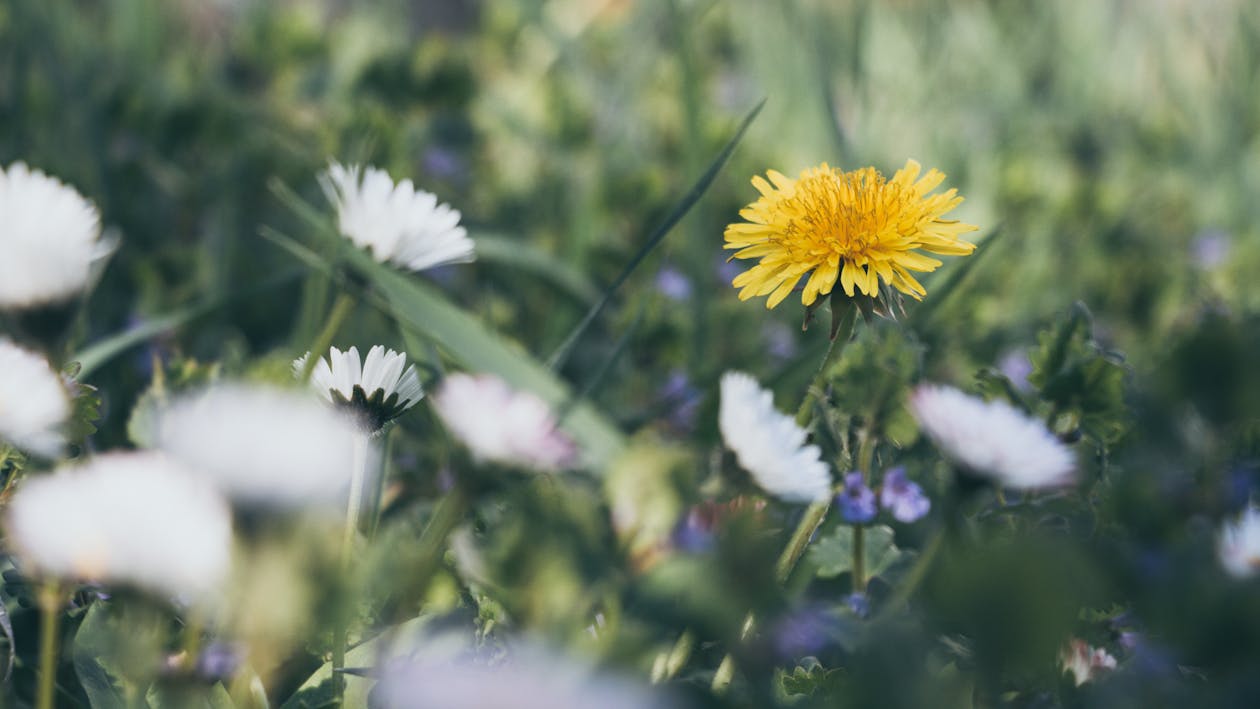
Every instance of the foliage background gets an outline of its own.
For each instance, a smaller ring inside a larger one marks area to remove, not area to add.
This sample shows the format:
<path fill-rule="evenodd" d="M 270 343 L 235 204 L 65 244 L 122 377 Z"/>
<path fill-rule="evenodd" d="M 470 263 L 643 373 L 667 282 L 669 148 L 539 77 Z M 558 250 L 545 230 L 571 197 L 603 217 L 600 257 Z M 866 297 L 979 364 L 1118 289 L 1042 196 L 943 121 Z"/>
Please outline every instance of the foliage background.
<path fill-rule="evenodd" d="M 930 459 L 896 411 L 909 383 L 927 378 L 994 393 L 1005 386 L 993 369 L 1038 350 L 1038 333 L 1066 320 L 1078 300 L 1092 313 L 1092 330 L 1074 337 L 1080 361 L 1122 361 L 1123 384 L 1072 383 L 1065 405 L 1096 416 L 1094 477 L 1068 508 L 1021 512 L 969 550 L 941 565 L 925 587 L 925 624 L 893 623 L 850 636 L 822 665 L 841 669 L 807 685 L 826 706 L 966 705 L 974 677 L 1020 689 L 1005 699 L 1025 706 L 1237 704 L 1260 694 L 1252 668 L 1260 654 L 1260 597 L 1255 586 L 1225 579 L 1212 558 L 1215 523 L 1244 506 L 1260 473 L 1259 287 L 1252 275 L 1260 270 L 1260 7 L 1245 0 L 1067 0 L 1052 3 L 699 0 L 545 0 L 405 3 L 12 0 L 0 6 L 0 165 L 22 159 L 72 184 L 97 203 L 122 242 L 64 355 L 176 313 L 179 326 L 104 360 L 86 378 L 104 397 L 93 449 L 131 445 L 126 422 L 160 361 L 218 361 L 223 371 L 267 378 L 307 348 L 322 324 L 336 285 L 258 235 L 263 226 L 300 237 L 310 230 L 272 188 L 281 183 L 323 208 L 314 175 L 332 158 L 377 164 L 456 205 L 481 249 L 477 264 L 422 275 L 478 319 L 542 360 L 552 353 L 763 96 L 768 103 L 718 179 L 581 341 L 560 373 L 622 428 L 650 444 L 680 498 L 670 510 L 745 488 L 715 457 L 715 381 L 725 369 L 743 368 L 776 387 L 782 409 L 793 408 L 825 346 L 822 327 L 800 333 L 800 309 L 737 302 L 720 246 L 722 228 L 754 194 L 746 178 L 771 167 L 790 174 L 819 162 L 894 170 L 908 157 L 942 169 L 966 199 L 957 215 L 996 234 L 961 283 L 910 325 L 864 328 L 836 381 L 837 410 L 885 436 L 879 461 Z M 618 498 L 590 481 L 552 498 L 532 488 L 481 514 L 507 529 L 487 555 L 515 604 L 504 617 L 576 648 L 594 607 L 627 604 L 622 630 L 593 654 L 635 668 L 683 627 L 702 627 L 703 650 L 688 668 L 699 688 L 745 610 L 783 611 L 781 592 L 740 572 L 779 549 L 792 511 L 774 507 L 737 558 L 719 555 L 670 579 L 633 577 L 602 511 Z M 1133 655 L 1113 681 L 1076 693 L 1046 664 L 1067 625 L 1098 629 L 1122 612 L 1136 615 L 1151 657 Z M 427 515 L 439 472 L 453 454 L 429 412 L 404 418 L 392 457 L 401 485 L 390 519 L 403 526 Z M 382 311 L 362 304 L 337 344 L 414 346 Z M 822 579 L 806 590 L 811 600 L 834 604 L 844 583 Z M 1026 400 L 1034 410 L 1059 405 L 1043 379 Z M 922 530 L 898 529 L 898 544 L 917 549 Z M 469 606 L 455 591 L 433 608 Z M 930 293 L 950 276 L 951 264 L 926 283 Z M 548 553 L 512 557 L 526 543 Z M 912 473 L 930 479 L 931 464 L 912 464 Z M 1097 407 L 1082 400 L 1106 388 Z M 422 356 L 449 365 L 427 345 Z"/>

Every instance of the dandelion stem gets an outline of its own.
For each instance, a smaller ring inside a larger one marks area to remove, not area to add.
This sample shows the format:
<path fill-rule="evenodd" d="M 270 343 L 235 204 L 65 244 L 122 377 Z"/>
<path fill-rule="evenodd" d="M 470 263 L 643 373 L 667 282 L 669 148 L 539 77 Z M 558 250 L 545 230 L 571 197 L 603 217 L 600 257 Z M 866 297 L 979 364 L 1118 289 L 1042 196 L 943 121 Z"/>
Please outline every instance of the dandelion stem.
<path fill-rule="evenodd" d="M 61 611 L 61 591 L 57 582 L 49 580 L 41 588 L 38 595 L 41 614 L 40 672 L 37 694 L 36 709 L 53 709 L 56 673 L 58 656 L 59 626 Z"/>
<path fill-rule="evenodd" d="M 813 418 L 815 404 L 819 396 L 825 389 L 828 365 L 842 353 L 848 341 L 849 333 L 845 332 L 842 337 L 834 337 L 829 340 L 826 352 L 819 364 L 798 408 L 795 419 L 798 426 L 807 427 Z"/>
<path fill-rule="evenodd" d="M 312 347 L 303 367 L 300 379 L 304 384 L 309 381 L 316 363 L 328 349 L 344 321 L 354 309 L 357 304 L 357 299 L 352 295 L 346 292 L 341 292 L 338 296 L 329 314 L 327 322 L 314 341 Z"/>

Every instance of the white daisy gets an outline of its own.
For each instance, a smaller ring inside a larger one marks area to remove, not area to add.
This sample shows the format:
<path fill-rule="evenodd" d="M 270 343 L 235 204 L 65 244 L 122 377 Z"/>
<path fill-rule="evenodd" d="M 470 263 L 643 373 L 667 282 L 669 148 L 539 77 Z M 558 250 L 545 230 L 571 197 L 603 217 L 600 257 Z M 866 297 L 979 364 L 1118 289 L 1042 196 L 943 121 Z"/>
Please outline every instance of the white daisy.
<path fill-rule="evenodd" d="M 1042 424 L 1004 401 L 998 400 L 988 402 L 968 395 L 952 387 L 924 385 L 917 388 L 910 398 L 909 407 L 922 429 L 951 460 L 973 472 L 990 478 L 1000 485 L 1015 489 L 1031 489 L 1063 486 L 1073 483 L 1075 463 L 1073 453 Z"/>
<path fill-rule="evenodd" d="M 321 178 L 321 184 L 328 198 L 338 209 L 338 229 L 357 246 L 368 249 L 377 261 L 390 262 L 413 271 L 420 271 L 444 264 L 472 262 L 475 258 L 473 242 L 459 224 L 460 212 L 437 200 L 434 194 L 415 188 L 411 180 L 405 179 L 396 185 L 385 171 L 371 166 L 363 170 L 358 166 L 345 167 L 333 161 Z"/>
<path fill-rule="evenodd" d="M 20 347 L 6 339 L 0 338 L 0 441 L 10 443 L 21 449 L 49 458 L 56 457 L 61 451 L 65 442 L 61 429 L 71 412 L 70 399 L 63 381 L 43 357 Z"/>
<path fill-rule="evenodd" d="M 9 538 L 21 559 L 37 573 L 68 580 L 130 585 L 191 603 L 215 596 L 229 571 L 231 550 L 231 516 L 227 505 L 217 493 L 157 452 L 106 454 L 80 466 L 65 467 L 51 475 L 27 477 L 9 504 L 6 521 Z"/>
<path fill-rule="evenodd" d="M 734 452 L 740 464 L 764 490 L 788 502 L 817 502 L 825 500 L 831 495 L 832 481 L 828 466 L 820 460 L 821 450 L 815 445 L 805 445 L 807 434 L 793 419 L 775 409 L 771 392 L 762 389 L 754 378 L 742 372 L 729 371 L 722 376 L 720 387 L 719 427 L 726 445 Z"/>
<path fill-rule="evenodd" d="M 1221 564 L 1228 573 L 1239 578 L 1250 577 L 1260 570 L 1260 510 L 1255 505 L 1250 505 L 1235 521 L 1223 523 L 1218 540 L 1218 554 Z"/>
<path fill-rule="evenodd" d="M 1092 681 L 1117 668 L 1117 659 L 1102 648 L 1096 648 L 1077 638 L 1073 638 L 1063 650 L 1060 655 L 1060 662 L 1063 672 L 1073 674 L 1074 684 L 1078 687 L 1088 682 Z"/>
<path fill-rule="evenodd" d="M 356 439 L 363 438 L 352 420 L 302 392 L 236 384 L 220 384 L 177 400 L 158 416 L 157 429 L 158 446 L 195 472 L 203 474 L 232 499 L 251 505 L 290 507 L 332 504 L 345 501 L 355 457 Z"/>
<path fill-rule="evenodd" d="M 361 360 L 357 348 L 352 346 L 345 353 L 332 346 L 327 359 L 321 357 L 315 364 L 311 374 L 311 384 L 314 390 L 329 402 L 347 409 L 364 421 L 369 431 L 377 431 L 419 401 L 424 396 L 414 364 L 406 367 L 406 355 L 376 344 L 370 349 L 365 360 Z M 294 375 L 300 377 L 310 355 L 310 352 L 293 362 Z"/>
<path fill-rule="evenodd" d="M 554 471 L 576 464 L 576 446 L 569 437 L 557 429 L 555 420 L 547 404 L 533 393 L 512 390 L 503 380 L 491 375 L 454 374 L 446 377 L 433 398 L 435 409 L 449 430 L 466 445 L 477 459 L 543 471 Z"/>
<path fill-rule="evenodd" d="M 507 660 L 502 662 L 478 662 L 475 658 L 445 659 L 429 655 L 388 663 L 374 694 L 383 709 L 425 709 L 431 707 L 446 709 L 483 709 L 511 707 L 517 709 L 659 709 L 676 706 L 668 697 L 638 682 L 605 673 L 596 673 L 580 662 L 559 657 L 537 648 L 518 646 L 510 648 Z"/>
<path fill-rule="evenodd" d="M 100 240 L 101 229 L 100 216 L 96 207 L 77 192 L 54 178 L 19 162 L 0 170 L 0 308 L 22 308 L 61 301 L 84 289 L 88 282 L 93 262 L 109 254 L 113 246 Z"/>

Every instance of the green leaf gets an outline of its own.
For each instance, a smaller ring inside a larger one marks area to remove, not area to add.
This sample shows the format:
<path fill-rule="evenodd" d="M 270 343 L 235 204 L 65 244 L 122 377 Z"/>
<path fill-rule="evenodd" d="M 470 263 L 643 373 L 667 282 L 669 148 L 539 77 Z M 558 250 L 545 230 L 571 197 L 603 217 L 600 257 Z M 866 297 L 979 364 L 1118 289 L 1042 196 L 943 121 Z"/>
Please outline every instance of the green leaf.
<path fill-rule="evenodd" d="M 817 576 L 824 578 L 832 578 L 852 569 L 853 555 L 853 528 L 849 525 L 838 525 L 831 534 L 818 539 L 810 549 L 809 559 L 817 569 Z M 894 543 L 893 529 L 885 525 L 865 527 L 863 544 L 865 573 L 868 578 L 881 574 L 902 557 L 903 553 Z"/>
<path fill-rule="evenodd" d="M 701 198 L 729 158 L 752 122 L 766 104 L 764 98 L 746 116 L 733 136 L 693 186 L 671 210 L 665 219 L 649 236 L 644 243 L 619 274 L 605 290 L 601 298 L 587 313 L 547 362 L 549 368 L 554 371 L 562 366 L 585 331 L 603 311 L 619 289 L 636 269 Z"/>
<path fill-rule="evenodd" d="M 1077 303 L 1068 316 L 1039 336 L 1039 346 L 1031 352 L 1029 357 L 1034 369 L 1028 379 L 1053 409 L 1051 425 L 1060 418 L 1079 426 L 1082 432 L 1105 446 L 1115 443 L 1129 427 L 1129 417 L 1124 398 L 1126 371 L 1121 356 L 1100 347 L 1092 338 L 1092 317 L 1083 304 Z"/>
<path fill-rule="evenodd" d="M 0 682 L 7 683 L 11 675 L 16 659 L 16 641 L 12 624 L 7 608 L 4 603 L 0 602 L 0 629 L 3 633 L 8 646 L 7 656 L 3 678 Z"/>
<path fill-rule="evenodd" d="M 127 705 L 123 682 L 115 667 L 110 666 L 108 659 L 117 647 L 116 639 L 118 633 L 124 632 L 110 616 L 104 603 L 96 603 L 89 608 L 76 634 L 71 652 L 73 664 L 80 683 L 94 709 L 124 709 Z"/>
<path fill-rule="evenodd" d="M 424 634 L 431 617 L 420 616 L 388 629 L 346 652 L 345 667 L 349 669 L 375 667 L 380 659 L 420 647 L 418 637 Z M 330 709 L 335 706 L 332 691 L 332 663 L 325 663 L 311 675 L 307 679 L 290 698 L 281 705 L 281 709 Z M 376 679 L 347 672 L 344 699 L 344 707 L 368 707 L 367 697 Z"/>
<path fill-rule="evenodd" d="M 840 681 L 844 676 L 844 670 L 836 668 L 828 669 L 815 661 L 807 661 L 807 666 L 796 666 L 792 672 L 781 671 L 779 678 L 780 686 L 784 694 L 789 697 L 800 696 L 808 697 L 816 694 L 824 696 L 829 695 L 840 689 L 842 685 Z"/>
<path fill-rule="evenodd" d="M 236 705 L 227 691 L 221 683 L 216 683 L 208 687 L 193 685 L 167 686 L 155 685 L 150 688 L 146 697 L 147 704 L 154 709 L 235 709 Z"/>

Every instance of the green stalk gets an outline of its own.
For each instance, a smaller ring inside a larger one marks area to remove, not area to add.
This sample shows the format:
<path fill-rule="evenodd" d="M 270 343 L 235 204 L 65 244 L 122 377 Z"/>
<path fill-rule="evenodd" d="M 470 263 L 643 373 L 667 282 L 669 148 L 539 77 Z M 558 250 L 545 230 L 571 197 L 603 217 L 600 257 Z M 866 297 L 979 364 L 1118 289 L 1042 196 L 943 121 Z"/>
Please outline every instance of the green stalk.
<path fill-rule="evenodd" d="M 864 527 L 860 524 L 854 524 L 852 538 L 852 592 L 856 594 L 864 593 L 866 587 L 864 537 Z M 872 473 L 874 450 L 873 436 L 865 429 L 860 432 L 860 440 L 857 464 L 857 470 L 862 473 L 864 481 L 869 480 Z"/>
<path fill-rule="evenodd" d="M 361 504 L 369 442 L 367 433 L 355 435 L 350 490 L 340 556 L 340 568 L 345 588 L 353 588 L 353 581 L 349 576 L 355 536 L 357 532 L 359 508 Z M 334 626 L 332 665 L 333 693 L 336 706 L 342 706 L 345 687 L 344 667 L 347 649 L 350 614 L 343 603 Z"/>
<path fill-rule="evenodd" d="M 300 380 L 304 383 L 308 382 L 316 363 L 332 345 L 333 340 L 341 326 L 357 304 L 357 299 L 349 293 L 343 292 L 338 295 L 325 325 L 316 338 L 301 372 Z"/>
<path fill-rule="evenodd" d="M 54 709 L 55 682 L 59 647 L 59 624 L 61 612 L 61 591 L 56 581 L 49 580 L 40 588 L 38 596 L 41 613 L 40 669 L 37 693 L 36 709 Z"/>
<path fill-rule="evenodd" d="M 808 507 L 784 550 L 781 554 L 776 565 L 776 578 L 780 584 L 785 584 L 807 547 L 814 533 L 824 520 L 830 506 L 830 502 L 819 502 L 812 504 Z"/>
<path fill-rule="evenodd" d="M 440 500 L 430 520 L 422 532 L 418 543 L 421 553 L 416 567 L 421 578 L 427 579 L 433 574 L 441 557 L 446 540 L 462 519 L 471 502 L 467 496 L 456 486 Z"/>
<path fill-rule="evenodd" d="M 904 583 L 898 588 L 884 608 L 881 616 L 886 617 L 897 611 L 908 602 L 925 578 L 930 567 L 943 546 L 945 535 L 945 528 L 938 529 L 907 574 Z"/>
<path fill-rule="evenodd" d="M 864 527 L 856 523 L 853 527 L 852 544 L 852 591 L 856 594 L 864 593 L 866 584 L 865 573 L 864 544 Z"/>
<path fill-rule="evenodd" d="M 384 490 L 389 471 L 389 463 L 392 454 L 393 438 L 392 434 L 393 428 L 391 428 L 384 433 L 384 441 L 382 446 L 381 463 L 376 475 L 367 529 L 368 539 L 374 539 L 380 523 Z"/>

